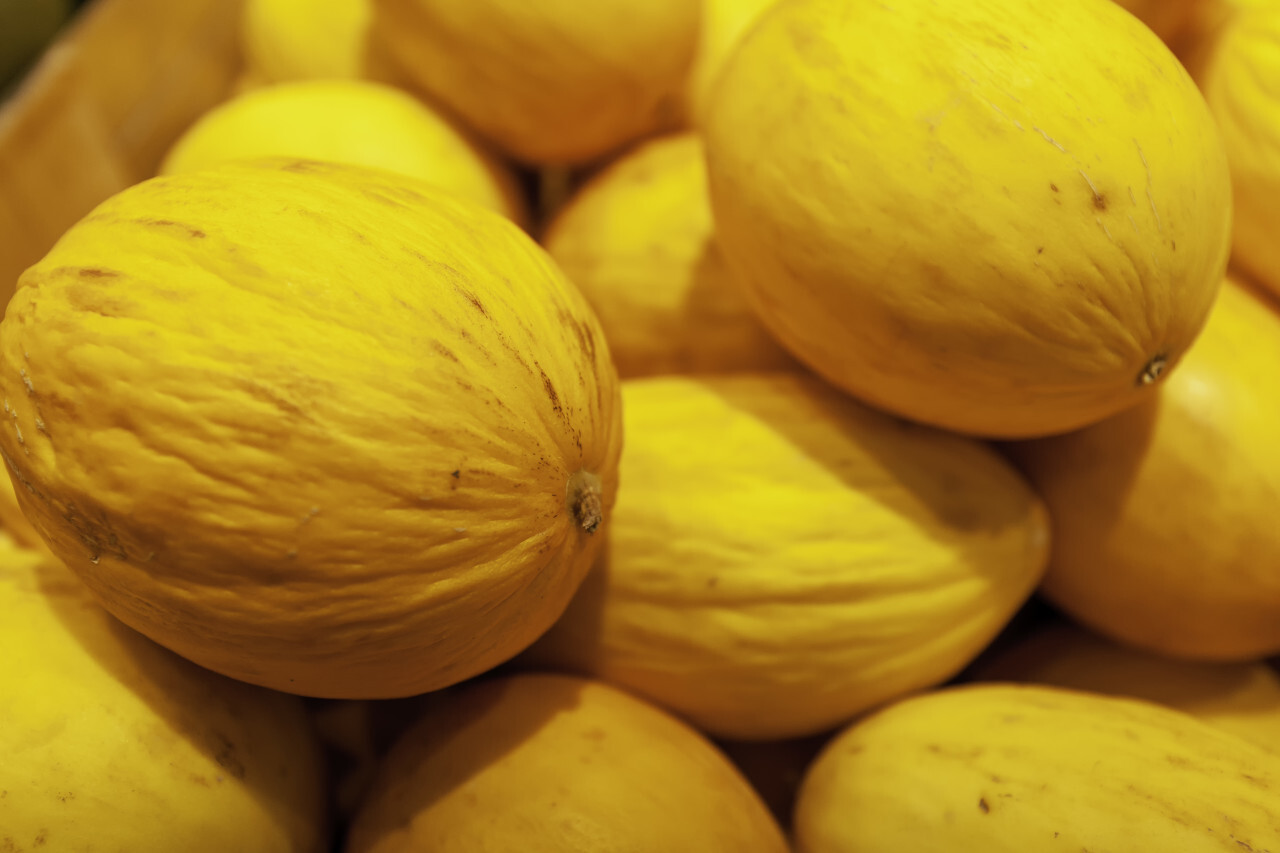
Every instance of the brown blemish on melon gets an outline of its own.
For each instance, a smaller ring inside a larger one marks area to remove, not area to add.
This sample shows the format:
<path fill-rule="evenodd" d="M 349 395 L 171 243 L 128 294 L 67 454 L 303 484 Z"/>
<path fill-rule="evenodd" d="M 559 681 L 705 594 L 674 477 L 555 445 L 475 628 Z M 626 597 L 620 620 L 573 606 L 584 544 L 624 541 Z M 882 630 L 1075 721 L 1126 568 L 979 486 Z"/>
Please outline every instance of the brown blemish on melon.
<path fill-rule="evenodd" d="M 477 311 L 485 317 L 489 316 L 486 308 L 479 298 L 472 292 L 463 288 L 459 287 L 458 290 Z"/>
<path fill-rule="evenodd" d="M 148 220 L 137 220 L 137 223 L 145 227 L 156 228 L 178 228 L 184 230 L 189 236 L 199 239 L 208 236 L 203 230 L 171 220 L 163 219 L 150 219 Z"/>
<path fill-rule="evenodd" d="M 554 410 L 559 414 L 563 414 L 562 408 L 558 394 L 551 380 L 544 370 L 539 365 L 539 371 L 543 384 L 544 388 Z"/>
<path fill-rule="evenodd" d="M 246 769 L 238 757 L 235 744 L 224 734 L 216 732 L 212 734 L 216 742 L 212 757 L 216 763 L 231 774 L 235 779 L 244 780 L 246 773 Z"/>
<path fill-rule="evenodd" d="M 320 162 L 308 160 L 297 160 L 282 164 L 279 168 L 283 171 L 303 174 L 324 172 L 329 170 Z"/>
<path fill-rule="evenodd" d="M 432 342 L 433 349 L 442 356 L 456 363 L 460 363 L 460 360 L 456 354 L 442 343 L 437 340 Z"/>

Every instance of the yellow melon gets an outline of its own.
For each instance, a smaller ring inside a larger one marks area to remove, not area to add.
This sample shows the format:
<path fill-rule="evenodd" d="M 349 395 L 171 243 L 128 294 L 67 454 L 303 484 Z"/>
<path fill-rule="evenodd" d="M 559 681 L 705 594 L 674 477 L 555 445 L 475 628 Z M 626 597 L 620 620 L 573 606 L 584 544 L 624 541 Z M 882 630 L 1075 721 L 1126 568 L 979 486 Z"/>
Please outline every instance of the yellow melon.
<path fill-rule="evenodd" d="M 1067 431 L 1140 402 L 1176 364 L 1202 328 L 1228 258 L 1231 190 L 1225 154 L 1212 117 L 1188 73 L 1153 32 L 1109 0 L 1064 3 L 792 0 L 767 11 L 726 60 L 702 121 L 716 229 L 725 257 L 763 320 L 784 345 L 832 382 L 879 408 L 945 428 L 987 436 L 1024 437 Z"/>
<path fill-rule="evenodd" d="M 399 73 L 372 30 L 373 12 L 371 0 L 328 0 L 318 3 L 307 0 L 244 0 L 241 14 L 240 39 L 246 70 L 250 77 L 264 84 L 305 79 L 374 79 L 389 82 L 398 81 Z"/>
<path fill-rule="evenodd" d="M 721 68 L 742 37 L 767 9 L 774 5 L 778 0 L 701 0 L 702 15 L 698 41 L 689 78 L 686 99 L 687 120 L 695 127 L 700 123 L 711 90 L 714 86 Z"/>
<path fill-rule="evenodd" d="M 51 251 L 23 275 L 0 328 L 0 396 L 6 401 L 0 445 L 25 516 L 114 615 L 164 645 L 217 672 L 278 689 L 333 698 L 378 698 L 419 693 L 465 679 L 517 653 L 557 618 L 591 563 L 612 506 L 621 436 L 615 376 L 603 335 L 586 302 L 540 248 L 507 218 L 403 176 L 341 164 L 286 160 L 220 167 L 153 179 L 120 192 L 69 229 Z"/>
<path fill-rule="evenodd" d="M 530 164 L 578 164 L 603 158 L 637 139 L 675 125 L 698 31 L 699 4 L 690 0 L 654 0 L 640 4 L 619 0 L 601 0 L 587 5 L 577 0 L 373 0 L 375 30 L 402 68 L 406 82 L 461 118 L 466 124 L 511 155 Z"/>
<path fill-rule="evenodd" d="M 395 87 L 370 81 L 325 79 L 296 81 L 249 89 L 211 109 L 184 131 L 168 150 L 159 173 L 178 174 L 233 160 L 278 156 L 333 161 L 389 170 L 414 177 L 495 210 L 523 225 L 528 225 L 527 203 L 511 167 L 425 103 Z"/>
<path fill-rule="evenodd" d="M 1259 3 L 1239 9 L 1224 22 L 1207 50 L 1199 74 L 1205 97 L 1220 128 L 1233 180 L 1234 222 L 1232 262 L 1274 294 L 1280 296 L 1280 212 L 1275 200 L 1280 193 L 1280 6 L 1273 3 Z"/>
<path fill-rule="evenodd" d="M 794 850 L 798 853 L 911 853 L 1072 851 L 1215 853 L 1280 849 L 1280 810 L 1273 794 L 1280 782 L 1280 756 L 1184 713 L 1147 702 L 1038 685 L 972 684 L 918 695 L 889 706 L 852 725 L 830 741 L 808 771 L 797 798 Z"/>
<path fill-rule="evenodd" d="M 0 849 L 8 851 L 188 851 L 192 853 L 325 853 L 329 848 L 326 775 L 319 743 L 300 699 L 233 681 L 191 664 L 119 623 L 100 608 L 83 584 L 64 566 L 40 552 L 0 545 L 0 645 L 5 651 L 0 677 Z"/>
<path fill-rule="evenodd" d="M 678 719 L 607 684 L 561 675 L 537 673 L 485 678 L 446 692 L 430 704 L 425 714 L 392 747 L 350 831 L 345 853 L 481 853 L 518 850 L 524 853 L 561 853 L 572 850 L 641 853 L 785 853 L 788 845 L 762 801 L 728 759 L 701 734 Z"/>
<path fill-rule="evenodd" d="M 837 726 L 877 703 L 944 681 L 970 662 L 1000 631 L 1038 583 L 1048 555 L 1049 528 L 1043 505 L 1012 466 L 990 447 L 971 439 L 905 423 L 868 408 L 809 375 L 780 373 L 638 379 L 622 383 L 625 432 L 618 499 L 606 548 L 565 614 L 521 660 L 586 672 L 647 696 L 716 736 L 754 740 L 801 736 Z"/>
<path fill-rule="evenodd" d="M 589 301 L 599 318 L 621 377 L 798 367 L 759 322 L 724 265 L 714 238 L 701 139 L 689 131 L 646 142 L 617 159 L 570 196 L 551 221 L 542 237 L 542 244 Z"/>

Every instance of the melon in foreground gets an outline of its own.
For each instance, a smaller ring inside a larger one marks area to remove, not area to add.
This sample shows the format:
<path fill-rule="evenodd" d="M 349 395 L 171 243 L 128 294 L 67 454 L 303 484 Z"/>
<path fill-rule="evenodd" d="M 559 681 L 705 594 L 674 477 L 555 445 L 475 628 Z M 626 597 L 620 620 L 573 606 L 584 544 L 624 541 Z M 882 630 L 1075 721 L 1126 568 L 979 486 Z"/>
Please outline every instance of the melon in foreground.
<path fill-rule="evenodd" d="M 40 552 L 0 542 L 0 645 L 6 651 L 0 681 L 0 849 L 8 851 L 131 851 L 180 850 L 195 853 L 324 853 L 330 846 L 325 766 L 320 745 L 300 698 L 237 682 L 196 666 L 153 643 L 108 615 L 66 566 Z"/>
<path fill-rule="evenodd" d="M 794 849 L 799 853 L 912 853 L 1068 851 L 1219 853 L 1280 848 L 1280 814 L 1274 793 L 1280 782 L 1280 757 L 1187 714 L 1144 701 L 1043 686 L 989 683 L 953 687 L 908 698 L 855 723 L 832 739 L 808 770 L 797 799 Z"/>
<path fill-rule="evenodd" d="M 609 684 L 560 674 L 526 673 L 482 678 L 432 697 L 426 712 L 391 747 L 351 827 L 344 853 L 453 853 L 603 851 L 647 853 L 787 853 L 782 831 L 760 798 L 727 757 L 691 725 Z"/>
<path fill-rule="evenodd" d="M 379 698 L 420 693 L 468 678 L 516 654 L 551 624 L 577 589 L 607 528 L 621 438 L 615 374 L 594 314 L 545 253 L 506 218 L 406 178 L 351 166 L 292 160 L 227 166 L 143 182 L 111 198 L 70 229 L 45 258 L 24 273 L 0 330 L 0 393 L 7 402 L 0 446 L 24 513 L 47 542 L 120 620 L 201 665 L 242 680 L 302 694 L 340 698 Z"/>
<path fill-rule="evenodd" d="M 784 345 L 830 381 L 878 408 L 951 430 L 988 436 L 1019 437 L 1064 432 L 1142 401 L 1177 364 L 1200 330 L 1219 286 L 1230 243 L 1231 185 L 1221 139 L 1202 97 L 1182 65 L 1147 27 L 1109 0 L 1062 3 L 997 0 L 982 3 L 854 0 L 791 0 L 766 10 L 727 59 L 707 102 L 703 123 L 713 212 L 723 254 L 764 322 Z"/>

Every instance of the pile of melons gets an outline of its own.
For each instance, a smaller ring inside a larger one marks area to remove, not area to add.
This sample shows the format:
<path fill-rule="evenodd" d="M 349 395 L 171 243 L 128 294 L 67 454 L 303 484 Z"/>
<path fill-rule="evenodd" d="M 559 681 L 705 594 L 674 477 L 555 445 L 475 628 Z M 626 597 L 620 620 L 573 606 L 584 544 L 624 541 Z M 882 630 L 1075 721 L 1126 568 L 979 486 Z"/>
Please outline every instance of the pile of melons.
<path fill-rule="evenodd" d="M 301 853 L 540 851 L 769 852 L 1280 850 L 1280 620 L 1280 4 L 1263 0 L 702 0 L 516 3 L 512 0 L 247 0 L 240 13 L 245 68 L 234 91 L 176 138 L 153 177 L 104 201 L 23 274 L 0 324 L 0 450 L 13 487 L 1 502 L 0 849 Z"/>

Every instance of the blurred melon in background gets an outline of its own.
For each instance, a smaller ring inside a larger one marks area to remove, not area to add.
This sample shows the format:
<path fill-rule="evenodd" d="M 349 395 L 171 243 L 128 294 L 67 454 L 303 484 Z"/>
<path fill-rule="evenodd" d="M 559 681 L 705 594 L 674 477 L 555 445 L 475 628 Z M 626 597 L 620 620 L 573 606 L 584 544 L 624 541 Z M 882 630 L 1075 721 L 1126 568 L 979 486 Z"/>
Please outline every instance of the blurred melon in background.
<path fill-rule="evenodd" d="M 246 79 L 260 84 L 308 79 L 372 79 L 391 82 L 398 74 L 372 33 L 372 0 L 326 0 L 322 2 L 307 0 L 245 0 L 241 21 L 241 37 Z"/>
<path fill-rule="evenodd" d="M 526 204 L 512 169 L 446 118 L 400 88 L 372 81 L 345 79 L 315 79 L 274 84 L 244 91 L 201 116 L 172 146 L 160 168 L 163 174 L 181 174 L 232 160 L 282 156 L 340 162 L 389 170 L 416 178 L 497 211 L 523 225 L 527 219 Z"/>
<path fill-rule="evenodd" d="M 684 86 L 693 57 L 700 17 L 698 4 L 689 0 L 658 0 L 642 4 L 619 0 L 586 4 L 573 0 L 548 0 L 536 4 L 502 0 L 374 0 L 374 30 L 404 73 L 407 84 L 462 119 L 469 126 L 518 161 L 531 165 L 587 164 L 611 155 L 634 141 L 678 125 Z"/>
<path fill-rule="evenodd" d="M 1200 85 L 1221 133 L 1231 173 L 1234 205 L 1233 264 L 1276 296 L 1280 296 L 1280 182 L 1280 3 L 1257 3 L 1237 9 L 1212 35 L 1205 47 L 1197 69 Z"/>
<path fill-rule="evenodd" d="M 635 146 L 598 172 L 566 199 L 541 236 L 544 247 L 589 301 L 600 320 L 620 376 L 629 377 L 677 373 L 725 372 L 801 368 L 758 320 L 726 267 L 716 244 L 700 137 L 691 131 L 662 136 Z"/>

